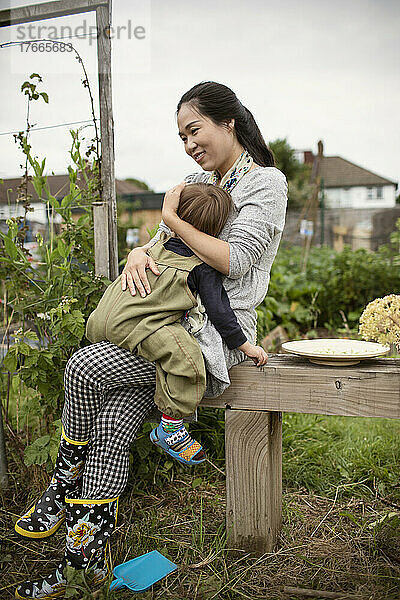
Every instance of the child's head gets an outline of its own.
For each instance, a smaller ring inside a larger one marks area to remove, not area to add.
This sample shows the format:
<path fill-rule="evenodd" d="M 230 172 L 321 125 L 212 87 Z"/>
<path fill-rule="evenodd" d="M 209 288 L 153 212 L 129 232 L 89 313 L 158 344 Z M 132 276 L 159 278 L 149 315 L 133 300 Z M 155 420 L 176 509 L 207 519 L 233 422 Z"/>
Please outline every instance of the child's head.
<path fill-rule="evenodd" d="M 222 230 L 226 222 L 232 208 L 233 204 L 230 194 L 221 188 L 210 184 L 202 183 L 193 183 L 185 186 L 181 193 L 180 200 L 177 213 L 180 218 L 194 226 L 195 228 L 212 236 L 217 237 Z"/>

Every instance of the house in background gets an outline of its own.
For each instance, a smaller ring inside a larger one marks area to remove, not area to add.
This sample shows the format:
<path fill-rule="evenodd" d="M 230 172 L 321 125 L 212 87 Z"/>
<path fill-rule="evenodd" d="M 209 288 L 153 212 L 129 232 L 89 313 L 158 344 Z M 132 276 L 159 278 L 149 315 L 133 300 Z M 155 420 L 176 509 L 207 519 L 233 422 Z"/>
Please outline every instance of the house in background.
<path fill-rule="evenodd" d="M 396 200 L 397 183 L 394 182 L 339 156 L 324 156 L 323 141 L 318 141 L 318 152 L 315 156 L 311 150 L 296 151 L 296 157 L 302 162 L 312 164 L 312 179 L 319 177 L 324 188 L 326 208 L 390 208 L 395 206 Z"/>
<path fill-rule="evenodd" d="M 339 156 L 325 156 L 323 142 L 319 140 L 317 155 L 310 150 L 296 150 L 296 158 L 301 162 L 310 164 L 312 168 L 312 181 L 319 179 L 320 187 L 320 205 L 322 199 L 324 204 L 326 233 L 325 241 L 339 251 L 343 249 L 344 244 L 349 244 L 354 250 L 360 247 L 375 250 L 379 244 L 386 242 L 390 231 L 394 231 L 396 218 L 400 217 L 400 206 L 396 204 L 396 197 L 397 183 L 394 182 Z M 389 229 L 386 236 L 378 230 L 379 224 L 384 222 Z M 378 217 L 381 212 L 385 213 L 385 220 Z M 389 225 L 387 215 L 388 210 L 390 212 Z"/>

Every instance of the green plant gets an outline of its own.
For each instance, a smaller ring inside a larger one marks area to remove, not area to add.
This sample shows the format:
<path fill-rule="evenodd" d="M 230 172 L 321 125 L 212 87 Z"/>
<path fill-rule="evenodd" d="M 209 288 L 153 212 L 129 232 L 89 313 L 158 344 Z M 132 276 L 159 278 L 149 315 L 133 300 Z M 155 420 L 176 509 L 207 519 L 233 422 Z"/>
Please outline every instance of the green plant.
<path fill-rule="evenodd" d="M 25 170 L 19 190 L 19 198 L 25 209 L 24 216 L 8 220 L 8 232 L 0 234 L 0 276 L 3 282 L 3 292 L 6 299 L 7 331 L 18 323 L 20 327 L 14 334 L 15 340 L 4 360 L 4 365 L 26 392 L 30 390 L 33 400 L 30 406 L 31 425 L 45 422 L 49 433 L 36 441 L 26 455 L 27 464 L 46 462 L 54 456 L 53 436 L 57 436 L 57 427 L 52 424 L 58 420 L 63 400 L 63 374 L 66 362 L 76 349 L 87 343 L 84 338 L 85 319 L 95 307 L 108 282 L 105 278 L 94 276 L 94 256 L 92 202 L 99 200 L 100 190 L 99 161 L 95 144 L 91 139 L 84 155 L 80 131 L 71 131 L 72 142 L 69 154 L 71 163 L 68 167 L 69 189 L 62 198 L 52 194 L 45 173 L 46 159 L 39 160 L 28 141 L 30 125 L 25 132 L 20 132 L 15 138 L 26 159 Z M 24 244 L 27 227 L 26 216 L 31 209 L 27 185 L 30 180 L 34 186 L 37 201 L 45 204 L 50 224 L 49 238 L 44 240 L 39 235 L 40 261 L 35 261 Z M 28 117 L 30 102 L 43 98 L 48 102 L 48 94 L 37 92 L 36 85 L 28 81 L 21 86 L 28 99 Z M 61 223 L 57 231 L 54 222 L 57 214 Z M 13 390 L 8 390 L 7 397 L 12 396 Z M 78 207 L 80 214 L 77 219 L 75 211 Z M 36 73 L 30 77 L 41 80 Z"/>
<path fill-rule="evenodd" d="M 282 325 L 287 331 L 290 338 L 301 336 L 318 327 L 324 327 L 357 338 L 359 318 L 366 304 L 379 296 L 385 296 L 400 288 L 400 269 L 396 268 L 400 257 L 400 219 L 397 220 L 397 230 L 391 236 L 391 243 L 380 247 L 376 252 L 370 252 L 364 249 L 353 250 L 347 245 L 341 253 L 327 247 L 311 248 L 305 273 L 301 271 L 301 248 L 282 244 L 272 265 L 268 294 L 257 310 L 258 318 L 258 338 L 262 339 L 269 331 L 278 325 Z"/>

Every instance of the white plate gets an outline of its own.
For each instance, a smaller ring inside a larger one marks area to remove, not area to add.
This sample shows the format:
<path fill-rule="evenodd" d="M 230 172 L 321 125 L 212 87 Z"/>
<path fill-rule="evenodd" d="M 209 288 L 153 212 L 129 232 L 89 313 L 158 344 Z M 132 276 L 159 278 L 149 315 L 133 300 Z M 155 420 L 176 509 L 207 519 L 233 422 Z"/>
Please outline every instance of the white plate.
<path fill-rule="evenodd" d="M 358 340 L 342 339 L 324 339 L 316 339 L 293 341 L 283 343 L 282 347 L 286 352 L 306 357 L 313 363 L 326 365 L 343 366 L 358 364 L 362 359 L 372 358 L 384 355 L 390 352 L 390 346 L 383 345 L 378 343 Z"/>

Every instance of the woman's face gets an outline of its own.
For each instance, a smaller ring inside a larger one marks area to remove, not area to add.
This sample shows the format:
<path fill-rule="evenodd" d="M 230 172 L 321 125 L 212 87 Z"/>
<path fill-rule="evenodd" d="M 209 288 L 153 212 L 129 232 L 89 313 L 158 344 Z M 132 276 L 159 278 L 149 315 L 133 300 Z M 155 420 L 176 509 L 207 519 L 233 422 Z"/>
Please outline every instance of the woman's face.
<path fill-rule="evenodd" d="M 186 103 L 180 107 L 177 119 L 180 139 L 183 141 L 186 153 L 190 156 L 206 171 L 218 170 L 223 176 L 235 161 L 237 157 L 239 149 L 239 145 L 233 130 L 234 120 L 229 123 L 230 128 L 224 125 L 216 125 L 212 120 L 196 111 L 190 104 Z"/>

